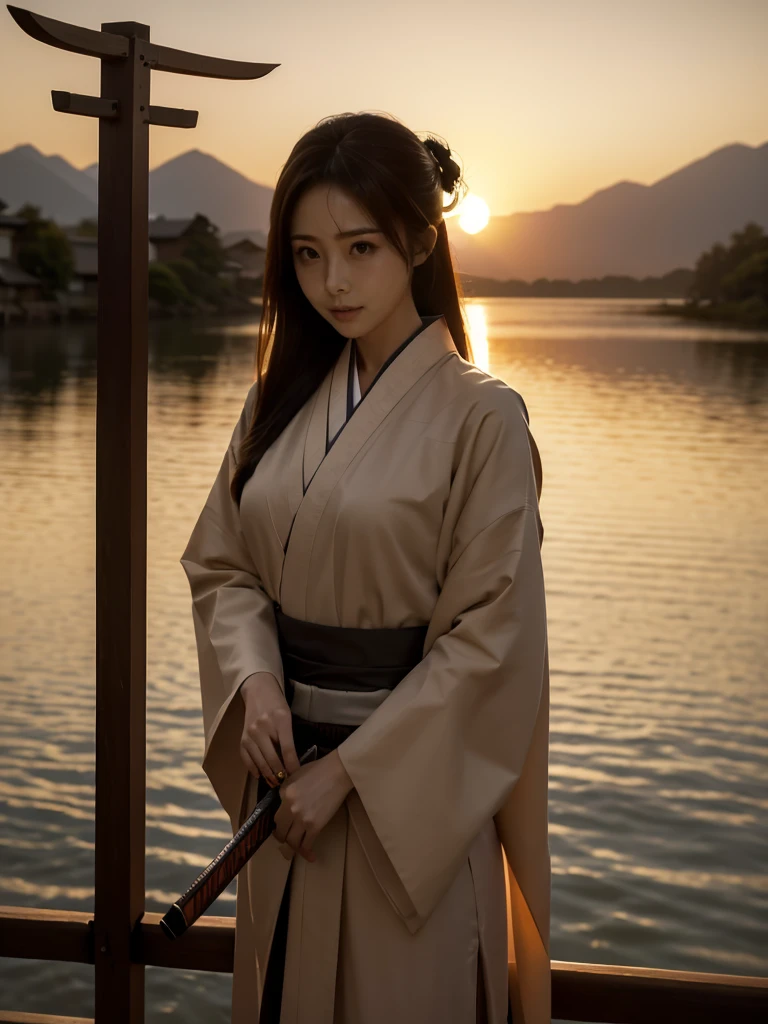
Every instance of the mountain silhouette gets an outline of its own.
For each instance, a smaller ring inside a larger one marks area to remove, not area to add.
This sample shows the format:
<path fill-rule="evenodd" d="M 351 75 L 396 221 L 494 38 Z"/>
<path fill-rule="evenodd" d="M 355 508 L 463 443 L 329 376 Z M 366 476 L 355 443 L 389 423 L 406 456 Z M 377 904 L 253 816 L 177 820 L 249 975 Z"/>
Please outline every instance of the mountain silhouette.
<path fill-rule="evenodd" d="M 43 216 L 53 218 L 59 223 L 74 223 L 85 217 L 96 217 L 96 186 L 94 181 L 59 156 L 46 156 L 32 145 L 21 145 L 0 155 L 0 197 L 7 205 L 6 214 L 15 213 L 22 205 L 29 203 L 40 207 Z"/>
<path fill-rule="evenodd" d="M 547 210 L 491 217 L 487 228 L 475 235 L 465 234 L 453 218 L 448 219 L 449 234 L 460 272 L 478 277 L 532 281 L 542 278 L 576 280 L 607 275 L 660 276 L 681 267 L 693 267 L 700 254 L 718 241 L 727 244 L 732 232 L 753 220 L 768 230 L 768 145 L 753 147 L 741 144 L 727 145 L 647 186 L 626 180 L 597 191 L 578 204 L 558 204 Z M 224 234 L 255 231 L 266 237 L 273 188 L 252 181 L 209 154 L 194 148 L 151 170 L 149 182 L 150 214 L 182 219 L 203 212 Z M 0 154 L 0 196 L 11 214 L 27 201 L 42 208 L 42 214 L 65 226 L 97 214 L 97 164 L 79 170 L 59 155 L 47 156 L 28 143 Z"/>
<path fill-rule="evenodd" d="M 253 182 L 214 157 L 195 149 L 174 158 L 150 172 L 150 208 L 153 215 L 161 213 L 170 218 L 187 217 L 202 211 L 223 233 L 238 230 L 267 230 L 273 189 Z"/>
<path fill-rule="evenodd" d="M 503 280 L 514 278 L 531 281 L 541 278 L 573 280 L 608 275 L 659 276 L 681 267 L 692 268 L 701 253 L 719 241 L 727 245 L 732 232 L 753 220 L 768 230 L 768 142 L 756 148 L 739 144 L 726 146 L 647 186 L 625 180 L 597 192 L 578 204 L 558 204 L 549 210 L 492 217 L 486 229 L 473 236 L 457 230 L 450 232 L 460 271 Z"/>

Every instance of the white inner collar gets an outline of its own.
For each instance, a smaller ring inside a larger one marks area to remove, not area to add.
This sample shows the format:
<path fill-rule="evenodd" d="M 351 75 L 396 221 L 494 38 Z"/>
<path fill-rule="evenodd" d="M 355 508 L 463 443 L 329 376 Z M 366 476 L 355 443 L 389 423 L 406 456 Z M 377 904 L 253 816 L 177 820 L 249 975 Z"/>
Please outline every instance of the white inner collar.
<path fill-rule="evenodd" d="M 360 402 L 361 396 L 357 365 L 356 355 L 353 354 L 354 367 L 353 370 L 353 392 L 352 401 L 353 409 Z"/>

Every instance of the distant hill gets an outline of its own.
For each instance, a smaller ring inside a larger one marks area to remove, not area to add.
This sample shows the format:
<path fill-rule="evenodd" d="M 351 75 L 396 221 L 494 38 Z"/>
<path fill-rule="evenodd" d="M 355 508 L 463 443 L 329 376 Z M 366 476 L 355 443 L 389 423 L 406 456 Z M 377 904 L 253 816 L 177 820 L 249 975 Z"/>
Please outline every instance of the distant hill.
<path fill-rule="evenodd" d="M 149 173 L 150 216 L 162 214 L 170 219 L 190 217 L 199 212 L 204 213 L 224 233 L 236 231 L 259 231 L 266 234 L 273 189 L 253 182 L 215 158 L 195 149 L 160 165 Z M 0 155 L 0 196 L 14 212 L 27 201 L 41 207 L 43 216 L 50 217 L 62 224 L 73 224 L 85 217 L 95 217 L 97 209 L 98 165 L 93 164 L 83 170 L 75 168 L 60 156 L 45 156 L 32 145 L 22 145 Z"/>
<path fill-rule="evenodd" d="M 768 145 L 755 147 L 739 144 L 725 146 L 648 186 L 626 181 L 598 191 L 578 204 L 559 204 L 547 210 L 492 217 L 486 229 L 473 237 L 464 233 L 451 217 L 448 221 L 449 234 L 461 274 L 506 281 L 533 282 L 541 278 L 577 281 L 615 276 L 661 277 L 682 268 L 692 268 L 701 253 L 719 241 L 727 245 L 731 233 L 751 220 L 768 229 Z M 247 233 L 266 239 L 273 188 L 252 181 L 210 155 L 195 148 L 150 171 L 150 214 L 178 218 L 204 213 L 224 234 Z M 25 201 L 40 206 L 45 215 L 66 226 L 96 214 L 98 168 L 95 163 L 80 171 L 59 156 L 46 156 L 31 145 L 21 145 L 0 155 L 0 198 L 8 204 L 7 213 L 15 212 Z"/>
<path fill-rule="evenodd" d="M 41 207 L 42 215 L 54 219 L 60 224 L 76 222 L 85 217 L 94 217 L 96 213 L 96 183 L 59 156 L 45 156 L 32 145 L 21 145 L 0 155 L 0 198 L 8 205 L 7 214 L 14 213 L 27 202 Z"/>
<path fill-rule="evenodd" d="M 193 216 L 197 212 L 204 213 L 219 229 L 222 234 L 233 231 L 268 230 L 269 214 L 274 189 L 255 183 L 212 156 L 195 149 L 175 158 L 156 168 L 150 174 L 150 206 L 153 214 L 163 214 L 170 218 Z"/>
<path fill-rule="evenodd" d="M 474 237 L 457 229 L 450 232 L 460 270 L 477 276 L 532 281 L 543 277 L 575 280 L 609 275 L 660 276 L 682 267 L 692 268 L 700 254 L 717 242 L 728 243 L 731 232 L 741 229 L 746 222 L 755 221 L 768 231 L 768 142 L 758 147 L 730 144 L 648 186 L 625 181 L 597 192 L 579 204 L 558 205 L 549 210 L 491 218 L 488 226 Z"/>

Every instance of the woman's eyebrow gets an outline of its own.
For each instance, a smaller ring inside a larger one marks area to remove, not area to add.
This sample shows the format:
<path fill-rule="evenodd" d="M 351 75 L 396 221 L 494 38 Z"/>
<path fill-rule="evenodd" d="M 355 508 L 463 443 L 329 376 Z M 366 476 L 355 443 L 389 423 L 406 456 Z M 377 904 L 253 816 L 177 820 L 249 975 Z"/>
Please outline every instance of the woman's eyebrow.
<path fill-rule="evenodd" d="M 375 233 L 382 233 L 381 229 L 366 227 L 339 232 L 334 236 L 338 239 L 349 237 L 362 234 Z M 291 236 L 291 240 L 306 240 L 317 241 L 317 237 L 307 234 L 295 234 Z"/>

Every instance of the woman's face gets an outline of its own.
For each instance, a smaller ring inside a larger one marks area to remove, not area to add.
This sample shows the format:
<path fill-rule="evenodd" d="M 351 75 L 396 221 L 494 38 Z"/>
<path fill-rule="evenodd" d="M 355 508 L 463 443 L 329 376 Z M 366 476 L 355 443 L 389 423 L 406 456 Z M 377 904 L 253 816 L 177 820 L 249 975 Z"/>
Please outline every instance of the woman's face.
<path fill-rule="evenodd" d="M 365 336 L 389 318 L 396 318 L 401 308 L 414 309 L 411 288 L 411 275 L 402 258 L 367 214 L 348 193 L 333 185 L 319 185 L 307 190 L 296 204 L 290 227 L 294 266 L 299 284 L 308 301 L 338 332 L 347 337 Z M 332 306 L 361 307 L 355 315 L 345 320 L 334 317 Z M 415 257 L 415 265 L 423 262 L 430 253 L 422 251 Z"/>

